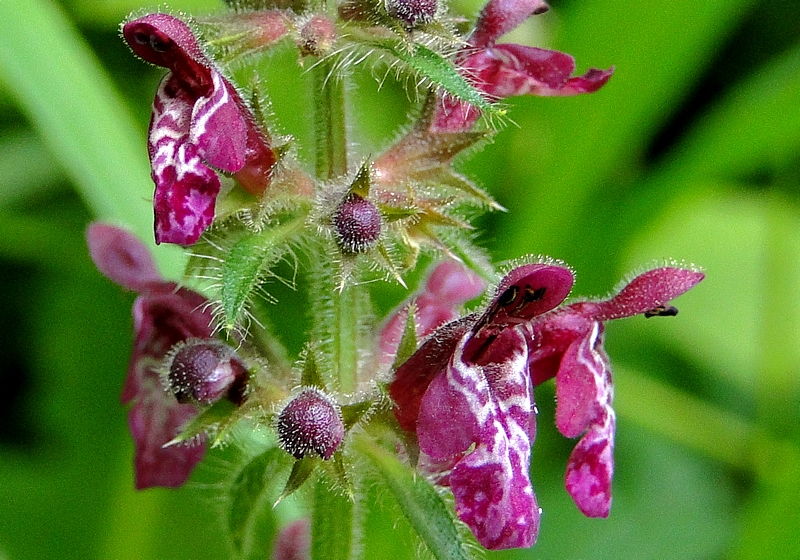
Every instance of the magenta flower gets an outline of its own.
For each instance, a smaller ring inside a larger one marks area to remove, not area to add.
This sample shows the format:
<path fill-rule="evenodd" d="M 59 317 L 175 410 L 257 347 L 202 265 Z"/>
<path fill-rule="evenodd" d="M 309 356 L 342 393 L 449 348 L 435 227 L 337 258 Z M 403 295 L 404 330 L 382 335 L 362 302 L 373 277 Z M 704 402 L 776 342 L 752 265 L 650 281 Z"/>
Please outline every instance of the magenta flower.
<path fill-rule="evenodd" d="M 207 308 L 207 300 L 197 293 L 163 280 L 156 270 L 155 265 L 145 246 L 127 231 L 106 224 L 94 223 L 87 229 L 87 239 L 92 259 L 99 270 L 112 281 L 139 294 L 133 306 L 135 340 L 127 378 L 122 395 L 123 403 L 134 402 L 129 414 L 129 425 L 135 445 L 135 463 L 136 489 L 142 489 L 154 486 L 177 487 L 184 483 L 205 452 L 205 445 L 196 441 L 187 445 L 163 446 L 177 436 L 181 428 L 199 412 L 192 404 L 179 404 L 174 395 L 165 390 L 157 369 L 173 345 L 191 338 L 210 338 L 213 333 L 212 317 Z"/>
<path fill-rule="evenodd" d="M 550 7 L 542 0 L 489 0 L 481 13 L 468 43 L 456 59 L 460 71 L 477 89 L 493 100 L 520 95 L 555 96 L 569 96 L 596 91 L 606 83 L 613 72 L 613 68 L 607 70 L 591 69 L 581 76 L 572 76 L 575 69 L 574 57 L 561 52 L 514 44 L 495 44 L 496 40 L 515 28 L 531 15 L 545 13 Z M 449 97 L 440 97 L 431 127 L 433 132 L 461 132 L 470 130 L 480 115 L 480 111 L 468 103 Z"/>
<path fill-rule="evenodd" d="M 486 312 L 461 318 L 439 327 L 397 371 L 390 388 L 398 423 L 403 429 L 416 432 L 422 456 L 420 464 L 437 476 L 437 483 L 452 487 L 458 515 L 471 529 L 481 544 L 489 549 L 528 547 L 536 541 L 540 514 L 528 473 L 531 444 L 535 436 L 533 387 L 555 376 L 557 396 L 556 424 L 560 432 L 569 438 L 583 434 L 567 465 L 566 488 L 582 512 L 590 517 L 606 517 L 610 508 L 615 415 L 611 405 L 613 393 L 609 361 L 602 345 L 603 321 L 635 315 L 674 315 L 678 311 L 667 303 L 696 284 L 705 276 L 698 271 L 673 267 L 656 268 L 637 277 L 613 297 L 605 301 L 583 301 L 557 309 L 572 287 L 573 277 L 568 269 L 554 264 L 530 264 L 514 269 L 503 279 Z"/>
<path fill-rule="evenodd" d="M 613 391 L 609 359 L 603 347 L 603 323 L 609 320 L 643 314 L 647 316 L 677 314 L 677 309 L 667 305 L 669 301 L 690 289 L 704 278 L 704 274 L 695 270 L 673 267 L 662 267 L 644 273 L 636 277 L 611 298 L 603 301 L 586 301 L 572 304 L 533 320 L 529 360 L 533 386 L 555 377 L 557 402 L 556 425 L 564 436 L 572 438 L 584 434 L 568 460 L 565 481 L 566 487 L 581 512 L 590 517 L 607 517 L 611 504 L 611 483 L 614 467 L 613 457 L 615 416 L 612 406 Z"/>
<path fill-rule="evenodd" d="M 123 36 L 135 53 L 149 63 L 168 68 L 170 72 L 162 80 L 155 97 L 148 137 L 148 148 L 156 190 L 154 198 L 156 243 L 193 244 L 213 220 L 216 199 L 220 189 L 220 180 L 212 167 L 234 175 L 240 184 L 255 194 L 261 193 L 269 185 L 271 169 L 277 158 L 268 139 L 257 125 L 255 119 L 233 86 L 204 54 L 190 28 L 180 20 L 164 13 L 155 13 L 130 21 L 123 26 Z"/>
<path fill-rule="evenodd" d="M 516 268 L 502 280 L 486 312 L 481 315 L 474 314 L 439 327 L 396 372 L 395 380 L 390 384 L 390 394 L 395 403 L 395 415 L 401 427 L 417 434 L 420 449 L 434 463 L 456 464 L 446 479 L 454 494 L 457 514 L 470 528 L 480 543 L 490 550 L 530 546 L 535 542 L 539 523 L 539 510 L 529 477 L 530 447 L 536 432 L 532 390 L 528 372 L 528 331 L 524 328 L 535 317 L 558 306 L 570 291 L 573 281 L 572 272 L 561 266 L 537 263 Z"/>

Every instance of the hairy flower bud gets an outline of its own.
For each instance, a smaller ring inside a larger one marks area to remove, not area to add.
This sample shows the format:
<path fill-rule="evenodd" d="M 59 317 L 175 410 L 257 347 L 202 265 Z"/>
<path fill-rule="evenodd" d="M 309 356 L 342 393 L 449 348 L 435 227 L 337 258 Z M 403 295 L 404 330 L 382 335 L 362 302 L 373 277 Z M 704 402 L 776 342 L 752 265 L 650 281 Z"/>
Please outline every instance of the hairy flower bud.
<path fill-rule="evenodd" d="M 302 54 L 306 55 L 321 56 L 329 52 L 337 36 L 337 31 L 334 22 L 328 18 L 320 15 L 314 15 L 302 28 L 300 32 L 301 43 L 298 45 Z"/>
<path fill-rule="evenodd" d="M 373 247 L 380 236 L 382 225 L 381 215 L 377 207 L 370 201 L 355 193 L 350 193 L 344 199 L 334 213 L 332 220 L 337 244 L 343 253 L 362 253 Z"/>
<path fill-rule="evenodd" d="M 212 404 L 224 397 L 240 405 L 244 399 L 247 380 L 247 368 L 233 348 L 218 340 L 191 339 L 178 347 L 171 356 L 166 377 L 169 388 L 180 403 L 197 402 L 203 404 Z"/>
<path fill-rule="evenodd" d="M 326 460 L 330 459 L 339 446 L 345 434 L 345 430 L 339 406 L 326 394 L 316 388 L 306 388 L 289 402 L 278 416 L 277 431 L 281 446 L 285 451 L 298 459 L 311 455 L 317 455 Z"/>
<path fill-rule="evenodd" d="M 386 0 L 386 10 L 390 16 L 399 20 L 404 23 L 405 27 L 412 29 L 418 25 L 431 22 L 437 10 L 437 0 Z"/>

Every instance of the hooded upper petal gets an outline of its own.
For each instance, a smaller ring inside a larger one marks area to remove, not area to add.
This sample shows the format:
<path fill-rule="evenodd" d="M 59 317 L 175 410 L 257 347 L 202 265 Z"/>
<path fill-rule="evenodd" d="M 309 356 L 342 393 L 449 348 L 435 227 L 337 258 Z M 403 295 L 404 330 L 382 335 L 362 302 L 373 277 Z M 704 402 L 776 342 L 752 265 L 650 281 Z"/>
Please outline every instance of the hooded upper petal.
<path fill-rule="evenodd" d="M 167 68 L 171 71 L 162 81 L 156 94 L 148 136 L 148 149 L 156 191 L 154 198 L 156 241 L 188 245 L 194 243 L 213 220 L 216 198 L 220 189 L 220 182 L 213 168 L 234 174 L 243 186 L 255 194 L 262 192 L 269 182 L 271 169 L 276 160 L 268 139 L 256 125 L 254 118 L 235 89 L 201 50 L 197 40 L 188 25 L 173 16 L 157 13 L 130 21 L 123 26 L 123 35 L 135 53 L 147 61 Z"/>

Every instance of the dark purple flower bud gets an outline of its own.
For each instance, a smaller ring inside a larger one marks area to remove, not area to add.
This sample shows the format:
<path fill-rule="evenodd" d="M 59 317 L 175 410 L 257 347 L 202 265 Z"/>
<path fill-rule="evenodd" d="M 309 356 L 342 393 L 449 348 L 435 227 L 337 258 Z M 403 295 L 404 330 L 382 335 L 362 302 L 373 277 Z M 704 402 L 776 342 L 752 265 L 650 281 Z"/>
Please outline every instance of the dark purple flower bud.
<path fill-rule="evenodd" d="M 180 403 L 197 402 L 203 404 L 212 404 L 225 396 L 237 404 L 243 403 L 247 380 L 247 368 L 233 348 L 218 340 L 190 339 L 176 347 L 169 359 L 169 366 L 166 377 L 168 385 Z"/>
<path fill-rule="evenodd" d="M 437 10 L 437 0 L 386 0 L 386 8 L 388 15 L 401 21 L 407 29 L 412 29 L 421 24 L 429 23 L 433 18 Z"/>
<path fill-rule="evenodd" d="M 380 213 L 375 204 L 355 193 L 350 193 L 344 199 L 334 213 L 332 221 L 337 244 L 343 253 L 362 253 L 373 247 L 379 239 L 382 227 L 382 221 Z"/>
<path fill-rule="evenodd" d="M 339 407 L 332 398 L 316 388 L 306 388 L 289 402 L 278 416 L 277 431 L 281 446 L 285 451 L 298 459 L 311 455 L 317 455 L 326 460 L 330 459 L 338 448 L 345 434 L 345 430 Z"/>

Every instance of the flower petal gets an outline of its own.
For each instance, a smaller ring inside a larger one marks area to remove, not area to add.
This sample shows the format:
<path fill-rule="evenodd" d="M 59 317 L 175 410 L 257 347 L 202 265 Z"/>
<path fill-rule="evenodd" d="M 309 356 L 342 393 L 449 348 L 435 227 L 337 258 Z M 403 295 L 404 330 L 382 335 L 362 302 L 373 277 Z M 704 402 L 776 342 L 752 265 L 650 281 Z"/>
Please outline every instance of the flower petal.
<path fill-rule="evenodd" d="M 439 461 L 466 451 L 475 445 L 457 464 L 449 478 L 459 518 L 467 524 L 483 546 L 489 549 L 499 549 L 532 546 L 538 531 L 539 511 L 528 474 L 530 455 L 530 433 L 532 410 L 531 392 L 527 372 L 527 345 L 523 332 L 511 327 L 499 334 L 500 345 L 510 351 L 498 357 L 504 360 L 480 365 L 465 361 L 463 351 L 472 333 L 463 334 L 445 372 L 432 381 L 421 403 L 417 433 L 421 451 Z"/>
<path fill-rule="evenodd" d="M 155 486 L 170 487 L 178 487 L 184 483 L 197 463 L 203 458 L 206 446 L 196 441 L 184 445 L 162 446 L 178 435 L 180 428 L 197 415 L 198 411 L 191 405 L 177 403 L 173 395 L 167 393 L 161 385 L 158 373 L 148 364 L 141 362 L 136 366 L 144 369 L 137 376 L 140 382 L 136 401 L 129 414 L 129 426 L 135 445 L 135 485 L 138 490 Z"/>
<path fill-rule="evenodd" d="M 192 101 L 184 91 L 178 87 L 175 79 L 169 74 L 161 83 L 155 98 L 148 140 L 148 147 L 156 190 L 154 198 L 156 243 L 166 242 L 187 245 L 193 244 L 213 221 L 216 198 L 221 187 L 216 173 L 203 162 L 197 145 L 191 141 L 190 124 L 193 107 Z"/>
<path fill-rule="evenodd" d="M 248 125 L 237 102 L 238 95 L 217 70 L 212 70 L 213 88 L 209 95 L 198 98 L 192 110 L 190 132 L 190 141 L 198 146 L 200 154 L 209 164 L 227 172 L 237 172 L 245 165 Z"/>
<path fill-rule="evenodd" d="M 581 77 L 569 78 L 576 67 L 573 57 L 561 52 L 514 44 L 503 44 L 481 50 L 467 57 L 463 62 L 464 71 L 474 83 L 477 88 L 493 98 L 500 99 L 518 95 L 565 96 L 594 92 L 604 85 L 613 73 L 612 69 L 605 71 L 593 69 Z"/>
<path fill-rule="evenodd" d="M 123 287 L 138 292 L 144 290 L 151 284 L 161 282 L 161 278 L 156 268 L 155 263 L 147 247 L 131 233 L 121 228 L 98 222 L 93 222 L 87 229 L 86 235 L 91 257 L 100 272 L 113 281 Z"/>
<path fill-rule="evenodd" d="M 617 295 L 606 301 L 596 303 L 597 309 L 596 319 L 603 321 L 631 316 L 647 312 L 665 304 L 687 291 L 704 279 L 705 275 L 696 270 L 673 267 L 663 267 L 648 271 L 636 277 L 621 290 Z"/>
<path fill-rule="evenodd" d="M 565 478 L 565 486 L 581 512 L 590 517 L 607 517 L 611 503 L 611 486 L 614 466 L 613 457 L 615 422 L 615 414 L 612 407 L 613 391 L 609 361 L 603 349 L 600 337 L 602 328 L 600 323 L 595 322 L 588 336 L 576 341 L 565 354 L 557 378 L 557 399 L 556 422 L 560 431 L 567 437 L 575 437 L 588 426 L 588 430 L 576 446 L 569 458 Z"/>

